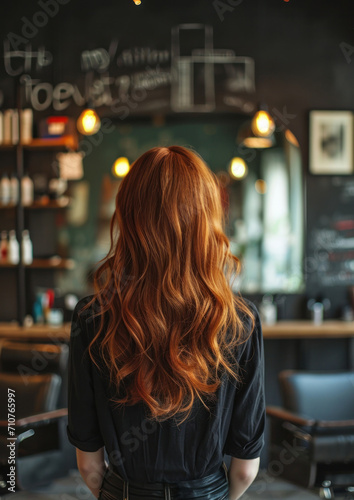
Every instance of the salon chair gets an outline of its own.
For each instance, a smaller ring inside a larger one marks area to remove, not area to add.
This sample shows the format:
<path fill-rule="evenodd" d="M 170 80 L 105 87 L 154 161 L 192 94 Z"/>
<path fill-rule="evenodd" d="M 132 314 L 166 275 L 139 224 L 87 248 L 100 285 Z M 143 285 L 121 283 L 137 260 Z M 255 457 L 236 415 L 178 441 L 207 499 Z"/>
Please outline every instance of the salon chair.
<path fill-rule="evenodd" d="M 66 433 L 67 417 L 67 409 L 60 406 L 60 396 L 63 381 L 60 373 L 67 368 L 68 358 L 68 345 L 62 345 L 25 343 L 12 341 L 3 341 L 0 346 L 0 429 L 0 496 L 11 492 L 8 482 L 11 464 L 7 463 L 9 458 L 14 458 L 16 475 L 15 491 L 26 490 L 39 486 L 50 484 L 53 480 L 67 475 L 75 463 L 75 451 L 68 441 Z M 14 394 L 15 406 L 15 427 L 15 436 L 9 434 L 8 425 L 8 403 L 13 401 L 9 394 Z M 13 447 L 6 446 L 13 441 Z M 18 439 L 6 439 L 9 437 Z"/>
<path fill-rule="evenodd" d="M 354 491 L 354 372 L 317 372 L 284 370 L 279 375 L 280 390 L 282 399 L 282 407 L 267 406 L 270 428 L 269 461 L 268 470 L 271 475 L 280 477 L 305 488 L 316 489 L 322 498 L 334 498 L 335 492 L 342 492 L 350 496 Z"/>
<path fill-rule="evenodd" d="M 69 349 L 68 345 L 64 343 L 56 344 L 51 343 L 27 342 L 4 339 L 0 342 L 0 372 L 15 373 L 21 375 L 25 383 L 29 376 L 36 374 L 53 373 L 58 374 L 61 380 L 60 389 L 54 409 L 62 408 L 67 406 L 67 373 L 69 354 Z"/>

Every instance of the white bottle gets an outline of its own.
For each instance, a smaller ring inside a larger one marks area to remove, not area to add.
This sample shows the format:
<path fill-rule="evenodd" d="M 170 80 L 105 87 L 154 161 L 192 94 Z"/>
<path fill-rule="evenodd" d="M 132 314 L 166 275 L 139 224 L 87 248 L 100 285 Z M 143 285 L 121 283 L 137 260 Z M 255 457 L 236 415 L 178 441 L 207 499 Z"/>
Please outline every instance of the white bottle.
<path fill-rule="evenodd" d="M 21 124 L 21 143 L 24 144 L 30 143 L 32 140 L 32 136 L 33 116 L 33 112 L 31 108 L 26 108 L 22 110 L 21 110 L 20 114 Z"/>
<path fill-rule="evenodd" d="M 1 231 L 0 250 L 0 260 L 3 262 L 7 262 L 8 258 L 8 248 L 7 233 L 4 229 L 3 231 Z"/>
<path fill-rule="evenodd" d="M 12 144 L 17 144 L 19 141 L 19 113 L 17 109 L 14 109 L 13 112 L 12 116 L 11 129 L 12 140 Z"/>
<path fill-rule="evenodd" d="M 12 120 L 13 110 L 11 109 L 6 109 L 4 112 L 4 117 L 3 124 L 4 122 L 3 139 L 3 143 L 7 144 L 11 144 L 12 142 Z"/>
<path fill-rule="evenodd" d="M 19 244 L 16 238 L 16 234 L 15 230 L 10 230 L 9 233 L 8 254 L 8 261 L 12 264 L 18 264 L 19 262 Z"/>
<path fill-rule="evenodd" d="M 34 187 L 32 179 L 27 175 L 26 175 L 22 178 L 21 183 L 21 202 L 23 206 L 27 206 L 32 204 L 33 202 L 34 191 Z"/>
<path fill-rule="evenodd" d="M 0 184 L 0 198 L 1 204 L 5 205 L 9 204 L 10 200 L 10 181 L 6 173 L 2 176 L 2 178 Z"/>
<path fill-rule="evenodd" d="M 19 197 L 19 182 L 16 176 L 13 175 L 10 180 L 10 203 L 15 205 L 18 203 Z"/>
<path fill-rule="evenodd" d="M 32 243 L 30 239 L 29 232 L 28 230 L 23 230 L 22 235 L 22 260 L 23 264 L 27 265 L 32 263 L 33 261 L 33 248 Z"/>
<path fill-rule="evenodd" d="M 262 322 L 267 325 L 273 325 L 277 320 L 277 307 L 275 303 L 273 301 L 273 296 L 270 294 L 266 293 L 263 297 L 260 306 L 259 310 L 261 319 Z"/>

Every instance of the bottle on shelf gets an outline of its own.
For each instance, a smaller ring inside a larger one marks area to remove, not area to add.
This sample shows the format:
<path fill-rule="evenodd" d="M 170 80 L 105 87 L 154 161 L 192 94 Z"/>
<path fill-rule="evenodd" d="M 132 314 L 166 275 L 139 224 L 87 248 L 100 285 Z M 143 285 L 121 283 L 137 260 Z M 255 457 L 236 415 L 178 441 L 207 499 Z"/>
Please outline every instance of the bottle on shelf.
<path fill-rule="evenodd" d="M 32 263 L 33 261 L 33 248 L 29 233 L 30 232 L 26 229 L 22 231 L 22 260 L 23 264 L 28 265 Z"/>
<path fill-rule="evenodd" d="M 7 174 L 8 173 L 4 173 L 1 179 L 0 186 L 0 203 L 3 205 L 8 205 L 10 202 L 10 195 L 11 187 L 10 180 Z"/>
<path fill-rule="evenodd" d="M 20 139 L 22 144 L 27 144 L 31 142 L 32 140 L 33 115 L 33 110 L 30 108 L 26 108 L 21 110 L 20 117 L 21 125 L 20 130 L 21 128 L 21 134 Z"/>
<path fill-rule="evenodd" d="M 4 231 L 1 231 L 0 250 L 0 259 L 2 262 L 6 262 L 8 257 L 8 246 L 7 235 L 7 231 L 3 230 Z"/>
<path fill-rule="evenodd" d="M 32 204 L 33 203 L 34 195 L 34 187 L 32 179 L 26 174 L 21 180 L 21 202 L 23 206 L 27 206 Z"/>
<path fill-rule="evenodd" d="M 19 262 L 19 244 L 16 238 L 16 231 L 14 230 L 10 230 L 9 232 L 8 253 L 8 259 L 9 263 L 14 264 L 18 264 Z"/>
<path fill-rule="evenodd" d="M 15 205 L 18 203 L 19 199 L 19 182 L 16 176 L 14 175 L 12 175 L 10 181 L 10 203 Z"/>
<path fill-rule="evenodd" d="M 49 298 L 46 292 L 42 294 L 42 307 L 44 320 L 46 323 L 48 314 L 50 308 L 49 305 Z"/>
<path fill-rule="evenodd" d="M 265 324 L 270 325 L 276 323 L 277 319 L 277 306 L 273 299 L 273 295 L 269 293 L 267 293 L 263 295 L 259 310 L 262 322 Z"/>
<path fill-rule="evenodd" d="M 33 305 L 33 316 L 34 322 L 38 324 L 42 324 L 44 323 L 44 319 L 42 303 L 42 294 L 38 292 L 36 295 L 36 299 Z"/>

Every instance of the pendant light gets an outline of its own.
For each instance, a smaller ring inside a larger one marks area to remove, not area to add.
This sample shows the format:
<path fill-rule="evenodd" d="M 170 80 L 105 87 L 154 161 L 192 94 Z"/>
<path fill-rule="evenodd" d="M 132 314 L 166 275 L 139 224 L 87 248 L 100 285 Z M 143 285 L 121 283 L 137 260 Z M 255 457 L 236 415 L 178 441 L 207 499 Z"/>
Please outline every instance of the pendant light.
<path fill-rule="evenodd" d="M 125 177 L 129 171 L 130 170 L 130 166 L 129 161 L 126 157 L 120 157 L 115 160 L 115 161 L 112 167 L 112 172 L 115 177 Z"/>
<path fill-rule="evenodd" d="M 84 135 L 92 135 L 98 132 L 100 128 L 101 124 L 100 119 L 97 114 L 95 110 L 90 107 L 83 110 L 79 117 L 77 121 L 77 128 L 80 133 Z"/>
<path fill-rule="evenodd" d="M 240 127 L 237 138 L 237 142 L 249 148 L 256 149 L 268 148 L 274 146 L 276 142 L 274 137 L 275 123 L 271 116 L 264 105 L 260 105 L 257 111 L 251 120 L 247 121 L 244 125 Z"/>
<path fill-rule="evenodd" d="M 244 160 L 240 157 L 233 157 L 231 161 L 229 167 L 229 171 L 232 178 L 239 180 L 243 178 L 247 175 L 248 169 L 248 168 Z"/>
<path fill-rule="evenodd" d="M 257 111 L 252 120 L 251 125 L 253 133 L 257 136 L 262 137 L 268 137 L 272 135 L 275 130 L 275 124 L 273 119 L 267 111 L 262 109 Z"/>
<path fill-rule="evenodd" d="M 240 127 L 237 137 L 237 142 L 242 145 L 248 148 L 257 149 L 267 148 L 271 147 L 275 145 L 275 140 L 273 134 L 268 137 L 261 137 L 255 134 L 252 129 L 252 120 L 250 120 Z"/>

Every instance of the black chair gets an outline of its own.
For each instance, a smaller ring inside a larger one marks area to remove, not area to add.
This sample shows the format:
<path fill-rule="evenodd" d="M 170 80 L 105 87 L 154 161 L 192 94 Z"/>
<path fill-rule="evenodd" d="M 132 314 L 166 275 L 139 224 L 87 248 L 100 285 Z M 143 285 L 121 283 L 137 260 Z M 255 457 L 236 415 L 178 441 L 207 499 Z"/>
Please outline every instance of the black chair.
<path fill-rule="evenodd" d="M 54 373 L 59 375 L 61 381 L 60 385 L 60 389 L 54 409 L 58 408 L 66 407 L 67 403 L 67 371 L 69 355 L 69 349 L 68 345 L 64 343 L 56 344 L 35 342 L 35 343 L 3 339 L 0 344 L 0 372 L 13 373 L 21 375 L 24 383 L 33 375 L 48 373 Z"/>
<path fill-rule="evenodd" d="M 67 418 L 67 408 L 61 408 L 60 397 L 63 382 L 60 373 L 67 371 L 68 353 L 68 345 L 39 344 L 3 341 L 0 350 L 0 399 L 2 403 L 0 409 L 0 495 L 11 492 L 8 488 L 12 484 L 7 482 L 12 467 L 8 460 L 10 453 L 16 464 L 15 491 L 24 490 L 51 483 L 55 479 L 66 476 L 71 468 L 75 467 L 75 450 L 68 441 L 66 432 Z M 9 434 L 8 405 L 15 400 L 15 425 L 10 424 L 15 430 L 15 435 Z M 12 448 L 8 447 L 9 442 L 13 443 Z"/>
<path fill-rule="evenodd" d="M 333 498 L 336 491 L 354 492 L 354 372 L 310 372 L 286 370 L 279 373 L 279 379 L 283 407 L 267 407 L 267 413 L 270 422 L 269 471 L 272 475 L 280 477 L 306 488 L 319 488 L 319 493 L 322 498 Z"/>

